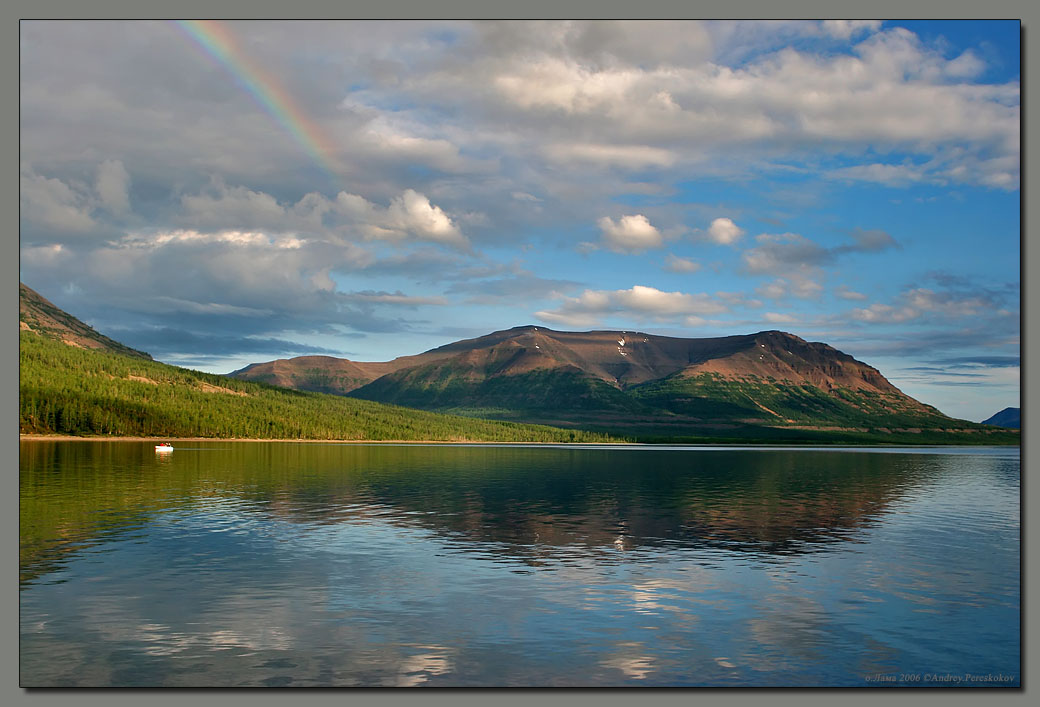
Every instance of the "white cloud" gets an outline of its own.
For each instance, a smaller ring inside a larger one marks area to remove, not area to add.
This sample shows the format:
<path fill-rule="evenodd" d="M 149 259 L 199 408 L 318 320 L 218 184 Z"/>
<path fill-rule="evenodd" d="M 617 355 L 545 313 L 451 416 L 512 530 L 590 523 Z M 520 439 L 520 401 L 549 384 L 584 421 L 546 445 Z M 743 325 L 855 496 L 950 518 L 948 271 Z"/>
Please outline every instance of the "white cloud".
<path fill-rule="evenodd" d="M 577 162 L 584 165 L 603 166 L 613 166 L 636 170 L 651 167 L 668 167 L 675 163 L 677 157 L 672 151 L 656 147 L 643 145 L 594 144 L 585 143 L 548 144 L 544 149 L 545 156 L 555 163 L 568 164 Z"/>
<path fill-rule="evenodd" d="M 878 20 L 825 20 L 821 22 L 821 27 L 824 33 L 832 37 L 839 39 L 849 39 L 854 35 L 866 32 L 875 32 L 880 29 L 882 23 Z"/>
<path fill-rule="evenodd" d="M 701 265 L 695 261 L 677 256 L 673 254 L 669 254 L 666 256 L 664 269 L 671 272 L 682 273 L 691 273 L 696 272 L 701 269 Z"/>
<path fill-rule="evenodd" d="M 433 241 L 455 246 L 466 246 L 467 241 L 452 221 L 439 206 L 431 204 L 426 196 L 408 188 L 403 194 L 392 199 L 387 214 L 389 224 L 398 229 L 412 233 L 421 239 Z"/>
<path fill-rule="evenodd" d="M 740 228 L 729 218 L 721 217 L 713 220 L 708 230 L 708 235 L 711 240 L 718 244 L 729 245 L 734 243 L 744 234 L 744 230 Z"/>
<path fill-rule="evenodd" d="M 967 50 L 947 64 L 945 68 L 945 73 L 949 76 L 957 78 L 975 78 L 987 68 L 985 64 L 972 50 Z"/>
<path fill-rule="evenodd" d="M 856 320 L 873 323 L 899 323 L 915 319 L 920 316 L 920 311 L 908 306 L 893 306 L 876 303 L 867 308 L 858 308 L 851 311 L 850 315 Z"/>
<path fill-rule="evenodd" d="M 682 321 L 688 318 L 708 314 L 716 314 L 728 311 L 727 304 L 706 294 L 690 294 L 679 292 L 664 292 L 652 287 L 638 285 L 626 290 L 586 290 L 577 298 L 564 297 L 562 305 L 557 309 L 536 312 L 536 316 L 543 320 L 575 326 L 591 326 L 607 315 L 618 315 L 642 320 L 665 321 Z"/>
<path fill-rule="evenodd" d="M 616 222 L 607 216 L 602 218 L 597 222 L 601 230 L 603 240 L 610 249 L 619 252 L 639 253 L 649 249 L 660 248 L 663 244 L 663 236 L 659 230 L 651 224 L 647 218 L 641 214 L 623 216 Z"/>
<path fill-rule="evenodd" d="M 385 114 L 379 116 L 360 140 L 357 151 L 380 160 L 404 161 L 420 164 L 450 173 L 460 173 L 468 171 L 480 171 L 485 165 L 462 157 L 457 145 L 444 137 L 430 138 L 411 134 L 402 126 L 394 126 L 389 116 Z"/>
<path fill-rule="evenodd" d="M 339 240 L 355 240 L 359 239 L 400 241 L 410 238 L 457 247 L 468 248 L 468 242 L 452 219 L 424 195 L 410 188 L 392 198 L 386 209 L 359 195 L 342 191 L 331 201 L 317 192 L 308 193 L 294 204 L 283 204 L 270 194 L 241 187 L 230 187 L 218 182 L 208 193 L 185 195 L 181 198 L 185 225 L 208 232 L 246 230 L 268 233 L 297 234 L 316 234 Z M 472 213 L 464 215 L 474 222 L 486 220 L 483 214 Z"/>
<path fill-rule="evenodd" d="M 555 110 L 567 113 L 587 113 L 617 101 L 641 78 L 641 72 L 633 70 L 594 71 L 560 57 L 544 56 L 536 60 L 518 61 L 510 69 L 494 78 L 493 85 L 508 102 L 526 110 Z"/>
<path fill-rule="evenodd" d="M 763 319 L 768 322 L 773 323 L 793 323 L 798 321 L 798 319 L 791 315 L 771 312 L 763 313 Z"/>
<path fill-rule="evenodd" d="M 536 125 L 552 117 L 553 146 L 546 153 L 560 159 L 613 157 L 613 164 L 638 169 L 648 166 L 654 149 L 661 165 L 701 162 L 707 153 L 726 159 L 739 144 L 769 145 L 779 154 L 798 151 L 803 144 L 822 142 L 857 160 L 867 145 L 882 150 L 899 149 L 930 157 L 956 146 L 955 162 L 965 165 L 991 157 L 1018 156 L 1019 88 L 1015 82 L 1002 85 L 970 83 L 986 66 L 970 51 L 950 59 L 903 28 L 881 29 L 877 21 L 834 21 L 821 24 L 794 23 L 793 34 L 779 23 L 744 23 L 742 38 L 768 46 L 770 36 L 827 36 L 843 42 L 867 34 L 849 53 L 787 48 L 760 54 L 741 67 L 695 60 L 673 65 L 639 62 L 582 63 L 565 38 L 540 48 L 477 62 L 473 69 L 491 72 L 498 96 Z M 958 181 L 986 182 L 989 172 L 970 169 L 959 174 Z M 611 145 L 623 145 L 634 159 L 622 161 L 620 151 L 609 151 Z M 452 80 L 451 87 L 468 93 L 467 88 Z M 871 177 L 850 172 L 843 178 Z M 1017 182 L 1017 171 L 1010 172 L 1011 185 Z M 904 168 L 904 176 L 922 176 Z M 943 167 L 940 163 L 929 163 L 929 170 Z M 874 177 L 893 178 L 875 171 Z"/>

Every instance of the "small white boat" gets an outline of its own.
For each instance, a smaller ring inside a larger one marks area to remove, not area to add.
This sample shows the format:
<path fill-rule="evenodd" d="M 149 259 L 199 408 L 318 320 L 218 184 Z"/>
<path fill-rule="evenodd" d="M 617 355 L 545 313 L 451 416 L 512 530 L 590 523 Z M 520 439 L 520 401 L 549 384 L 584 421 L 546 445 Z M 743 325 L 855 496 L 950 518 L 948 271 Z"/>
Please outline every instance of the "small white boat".
<path fill-rule="evenodd" d="M 172 452 L 174 448 L 171 444 L 167 443 L 163 443 L 155 446 L 155 452 Z"/>

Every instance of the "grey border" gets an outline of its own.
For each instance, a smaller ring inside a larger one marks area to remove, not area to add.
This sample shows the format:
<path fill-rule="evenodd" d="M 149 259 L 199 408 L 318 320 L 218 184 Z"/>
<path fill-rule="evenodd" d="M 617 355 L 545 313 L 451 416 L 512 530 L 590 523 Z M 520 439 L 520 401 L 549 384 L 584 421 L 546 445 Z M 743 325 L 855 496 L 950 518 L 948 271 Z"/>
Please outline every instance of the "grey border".
<path fill-rule="evenodd" d="M 877 0 L 869 5 L 841 0 L 794 0 L 777 6 L 762 0 L 708 0 L 694 4 L 680 0 L 652 0 L 644 2 L 531 0 L 498 8 L 480 0 L 451 0 L 427 5 L 418 0 L 384 0 L 358 7 L 335 0 L 307 0 L 290 4 L 268 0 L 186 0 L 149 10 L 129 0 L 98 0 L 88 3 L 10 0 L 0 10 L 0 74 L 5 96 L 0 113 L 4 170 L 0 171 L 0 204 L 7 228 L 1 238 L 0 281 L 10 294 L 0 322 L 0 393 L 6 404 L 0 408 L 0 445 L 7 464 L 0 513 L 4 552 L 0 564 L 4 590 L 0 604 L 0 701 L 6 705 L 38 704 L 114 705 L 146 703 L 159 705 L 188 703 L 277 704 L 292 700 L 335 705 L 417 703 L 443 705 L 490 702 L 523 705 L 529 702 L 562 701 L 577 705 L 623 705 L 635 700 L 663 704 L 765 702 L 783 707 L 808 704 L 895 702 L 977 704 L 980 700 L 1025 703 L 1035 671 L 1036 612 L 1027 611 L 1023 590 L 1023 691 L 965 690 L 945 691 L 795 690 L 537 690 L 295 691 L 178 690 L 141 692 L 133 690 L 64 690 L 27 692 L 18 688 L 17 555 L 17 344 L 14 288 L 18 275 L 18 104 L 19 18 L 258 17 L 444 18 L 691 17 L 845 17 L 1023 19 L 1023 133 L 1034 133 L 1039 120 L 1029 104 L 1039 71 L 1037 53 L 1028 46 L 1029 31 L 1040 26 L 1040 4 L 1023 0 L 948 0 L 940 5 L 920 0 Z M 1024 353 L 1040 351 L 1038 288 L 1028 288 L 1025 275 L 1040 270 L 1040 247 L 1026 247 L 1033 229 L 1023 209 L 1023 260 L 1022 264 Z M 1029 561 L 1036 546 L 1036 524 L 1028 523 L 1026 509 L 1037 508 L 1037 484 L 1024 481 L 1040 464 L 1024 449 L 1023 488 L 1023 588 L 1037 586 L 1037 563 Z M 1024 139 L 1022 203 L 1040 203 L 1037 182 L 1027 178 L 1037 158 L 1035 145 Z M 1040 394 L 1040 383 L 1032 376 L 1024 376 L 1023 407 L 1029 411 Z M 1040 426 L 1027 411 L 1024 419 L 1023 440 Z"/>

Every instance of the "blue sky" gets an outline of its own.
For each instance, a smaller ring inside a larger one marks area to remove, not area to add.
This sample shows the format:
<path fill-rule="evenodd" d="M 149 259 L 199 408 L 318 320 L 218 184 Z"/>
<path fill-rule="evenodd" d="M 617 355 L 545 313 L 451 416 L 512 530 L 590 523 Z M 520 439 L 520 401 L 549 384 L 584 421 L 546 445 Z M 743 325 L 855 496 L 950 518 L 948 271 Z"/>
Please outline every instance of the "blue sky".
<path fill-rule="evenodd" d="M 21 280 L 105 333 L 171 363 L 222 373 L 255 362 L 311 353 L 379 361 L 524 323 L 566 330 L 625 329 L 681 336 L 715 336 L 779 329 L 834 346 L 876 367 L 905 392 L 954 416 L 979 420 L 1020 401 L 1020 25 L 1009 21 L 887 22 L 227 22 L 218 27 L 236 46 L 236 61 L 222 65 L 177 25 L 161 22 L 23 22 L 21 29 Z M 248 92 L 243 70 L 292 109 L 289 123 Z"/>

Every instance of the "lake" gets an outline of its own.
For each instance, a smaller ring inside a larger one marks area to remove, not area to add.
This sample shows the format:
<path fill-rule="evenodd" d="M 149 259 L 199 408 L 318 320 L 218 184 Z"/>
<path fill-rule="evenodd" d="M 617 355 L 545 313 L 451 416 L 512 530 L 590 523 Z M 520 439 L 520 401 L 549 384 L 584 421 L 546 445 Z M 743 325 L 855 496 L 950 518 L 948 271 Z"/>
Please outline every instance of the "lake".
<path fill-rule="evenodd" d="M 179 442 L 172 453 L 158 454 L 145 442 L 27 441 L 20 444 L 20 671 L 22 687 L 47 686 L 1020 686 L 1020 457 L 1018 448 L 834 449 L 331 444 L 255 442 Z"/>

